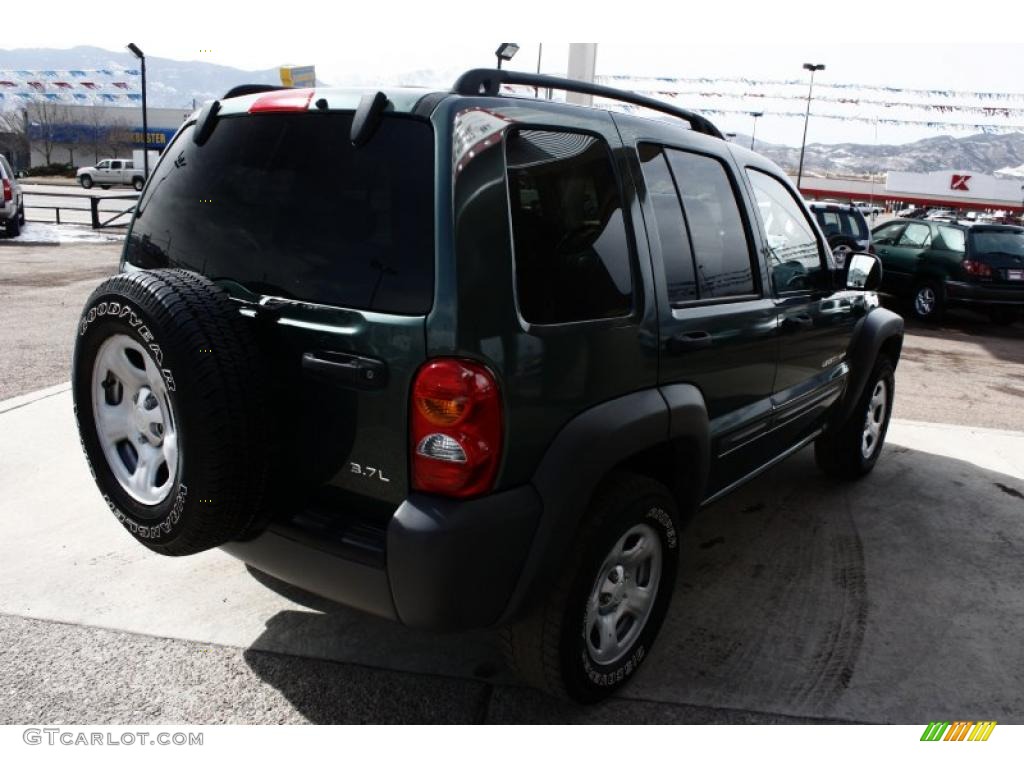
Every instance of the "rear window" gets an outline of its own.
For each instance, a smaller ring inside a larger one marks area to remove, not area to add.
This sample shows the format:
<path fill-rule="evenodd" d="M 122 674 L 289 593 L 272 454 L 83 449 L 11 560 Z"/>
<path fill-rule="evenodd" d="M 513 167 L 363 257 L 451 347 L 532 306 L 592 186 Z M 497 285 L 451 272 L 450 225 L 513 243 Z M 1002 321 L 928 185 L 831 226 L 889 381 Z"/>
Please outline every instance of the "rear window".
<path fill-rule="evenodd" d="M 977 255 L 994 254 L 1017 256 L 1024 256 L 1024 232 L 1007 230 L 972 231 L 972 252 Z"/>
<path fill-rule="evenodd" d="M 815 216 L 827 237 L 835 235 L 843 235 L 856 240 L 869 240 L 869 233 L 867 224 L 862 214 L 856 213 L 846 210 L 840 210 L 814 209 Z"/>
<path fill-rule="evenodd" d="M 199 271 L 212 279 L 229 278 L 258 293 L 339 306 L 401 314 L 424 314 L 432 307 L 434 267 L 433 138 L 430 124 L 414 119 L 386 116 L 370 142 L 356 150 L 348 140 L 352 113 L 298 114 L 222 117 L 205 146 L 196 146 L 188 126 L 165 152 L 142 200 L 126 246 L 126 259 L 138 268 L 179 267 Z"/>

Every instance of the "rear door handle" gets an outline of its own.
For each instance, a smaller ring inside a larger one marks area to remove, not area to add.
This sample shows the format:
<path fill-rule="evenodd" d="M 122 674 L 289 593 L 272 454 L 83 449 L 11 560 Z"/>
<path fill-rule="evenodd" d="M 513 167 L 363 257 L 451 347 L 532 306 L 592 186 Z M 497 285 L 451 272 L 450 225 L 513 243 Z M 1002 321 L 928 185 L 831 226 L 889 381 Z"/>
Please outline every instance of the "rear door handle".
<path fill-rule="evenodd" d="M 302 357 L 302 368 L 315 378 L 364 390 L 383 389 L 387 383 L 387 366 L 385 362 L 375 359 L 352 354 L 332 351 L 313 351 L 304 353 Z"/>
<path fill-rule="evenodd" d="M 689 351 L 711 347 L 713 343 L 713 338 L 711 334 L 705 331 L 693 331 L 674 335 L 669 341 L 668 350 L 674 352 Z"/>

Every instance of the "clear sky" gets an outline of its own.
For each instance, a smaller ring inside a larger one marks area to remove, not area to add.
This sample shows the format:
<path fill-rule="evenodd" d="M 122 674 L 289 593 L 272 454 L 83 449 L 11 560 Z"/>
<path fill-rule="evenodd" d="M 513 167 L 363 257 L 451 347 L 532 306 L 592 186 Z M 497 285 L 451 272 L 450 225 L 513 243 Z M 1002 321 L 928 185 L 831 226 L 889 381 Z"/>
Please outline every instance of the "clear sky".
<path fill-rule="evenodd" d="M 538 44 L 530 39 L 598 39 L 597 74 L 692 77 L 802 78 L 804 61 L 826 63 L 827 69 L 816 76 L 819 83 L 856 83 L 907 88 L 1024 93 L 1024 3 L 991 2 L 972 12 L 964 2 L 838 3 L 769 0 L 708 3 L 594 2 L 558 4 L 524 0 L 498 6 L 479 2 L 435 0 L 431 3 L 381 2 L 353 5 L 340 2 L 246 3 L 182 0 L 169 4 L 44 0 L 48 18 L 7 26 L 4 47 L 67 47 L 86 44 L 118 50 L 133 40 L 150 55 L 211 62 L 249 69 L 273 67 L 283 63 L 316 64 L 319 79 L 335 84 L 396 81 L 420 72 L 444 82 L 463 68 L 493 65 L 493 49 L 503 40 L 517 40 L 522 47 L 514 62 L 515 68 L 536 70 Z M 808 142 L 875 141 L 875 125 L 822 119 L 811 123 Z M 799 144 L 802 120 L 764 117 L 758 124 L 758 138 L 793 145 Z M 909 129 L 880 125 L 876 139 L 881 143 L 905 141 L 942 132 L 924 128 Z M 568 43 L 545 42 L 542 71 L 565 72 Z M 929 119 L 924 115 L 886 107 L 848 107 L 842 114 Z M 740 115 L 712 117 L 724 130 L 749 133 L 751 119 Z M 942 115 L 933 119 L 990 122 L 986 117 Z M 800 100 L 773 103 L 776 109 L 802 111 Z M 815 103 L 814 111 L 837 113 L 837 107 Z M 1024 108 L 1024 99 L 1007 106 Z"/>

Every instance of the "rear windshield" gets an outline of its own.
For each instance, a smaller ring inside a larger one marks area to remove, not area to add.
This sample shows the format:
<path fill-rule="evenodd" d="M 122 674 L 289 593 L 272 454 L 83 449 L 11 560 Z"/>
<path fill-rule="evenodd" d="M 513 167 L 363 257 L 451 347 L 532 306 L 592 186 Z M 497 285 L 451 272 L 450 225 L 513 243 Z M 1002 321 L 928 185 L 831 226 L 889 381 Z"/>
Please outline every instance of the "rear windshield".
<path fill-rule="evenodd" d="M 433 136 L 428 122 L 394 116 L 385 117 L 370 142 L 353 149 L 349 137 L 352 113 L 296 114 L 222 117 L 206 144 L 198 147 L 192 140 L 193 127 L 186 128 L 166 151 L 143 197 L 126 246 L 126 260 L 140 268 L 181 267 L 198 271 L 213 279 L 231 279 L 258 293 L 333 305 L 400 314 L 426 314 L 432 304 L 434 267 Z"/>
<path fill-rule="evenodd" d="M 993 254 L 991 253 L 1016 256 L 1024 256 L 1024 232 L 1008 230 L 982 230 L 972 232 L 972 252 L 976 255 Z"/>
<path fill-rule="evenodd" d="M 835 211 L 819 209 L 815 209 L 814 213 L 826 236 L 839 235 L 844 235 L 857 240 L 869 240 L 868 228 L 863 215 L 845 210 L 839 210 Z"/>

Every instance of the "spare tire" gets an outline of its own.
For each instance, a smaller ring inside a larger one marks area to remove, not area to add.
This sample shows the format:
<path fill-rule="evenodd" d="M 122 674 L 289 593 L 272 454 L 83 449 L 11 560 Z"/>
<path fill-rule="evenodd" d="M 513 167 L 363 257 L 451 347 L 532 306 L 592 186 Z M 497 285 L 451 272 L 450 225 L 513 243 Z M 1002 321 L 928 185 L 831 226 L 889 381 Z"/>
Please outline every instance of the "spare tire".
<path fill-rule="evenodd" d="M 215 547 L 245 534 L 260 505 L 267 477 L 265 381 L 255 338 L 225 292 L 203 276 L 183 270 L 155 270 L 121 274 L 105 280 L 88 299 L 79 324 L 72 371 L 72 386 L 80 439 L 97 486 L 114 515 L 136 539 L 156 553 L 185 556 Z"/>

